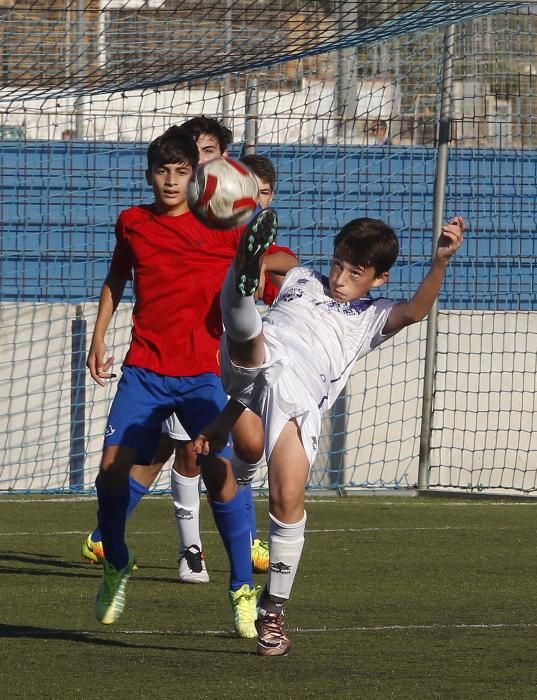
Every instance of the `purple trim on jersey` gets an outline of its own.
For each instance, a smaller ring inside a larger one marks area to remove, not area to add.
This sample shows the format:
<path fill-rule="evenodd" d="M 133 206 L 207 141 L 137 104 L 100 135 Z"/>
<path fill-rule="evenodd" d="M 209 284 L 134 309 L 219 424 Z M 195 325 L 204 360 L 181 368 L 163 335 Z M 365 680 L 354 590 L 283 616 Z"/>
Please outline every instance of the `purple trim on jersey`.
<path fill-rule="evenodd" d="M 341 306 L 347 303 L 350 313 L 362 313 L 364 311 L 374 302 L 373 298 L 369 295 L 366 296 L 351 302 L 339 302 L 334 299 L 334 303 Z M 325 292 L 331 299 L 331 295 L 329 283 L 329 279 L 326 275 L 321 275 L 321 280 Z M 349 313 L 348 311 L 346 312 L 342 309 L 343 313 Z M 333 308 L 331 304 L 329 308 Z"/>

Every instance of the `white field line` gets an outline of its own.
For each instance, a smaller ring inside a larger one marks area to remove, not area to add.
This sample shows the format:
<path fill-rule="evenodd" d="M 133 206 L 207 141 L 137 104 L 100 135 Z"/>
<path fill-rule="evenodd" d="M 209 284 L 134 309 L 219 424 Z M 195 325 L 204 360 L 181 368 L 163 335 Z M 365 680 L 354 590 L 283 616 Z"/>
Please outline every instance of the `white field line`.
<path fill-rule="evenodd" d="M 520 629 L 532 630 L 537 629 L 537 623 L 488 623 L 462 623 L 444 624 L 434 623 L 430 624 L 386 625 L 330 627 L 326 626 L 315 628 L 288 627 L 289 632 L 300 634 L 319 634 L 348 632 L 367 633 L 399 631 L 403 632 L 417 630 L 434 632 L 438 630 L 469 631 L 483 630 L 488 631 Z M 234 636 L 231 630 L 199 630 L 179 629 L 175 630 L 165 629 L 145 630 L 141 629 L 123 630 L 104 630 L 100 628 L 95 630 L 64 629 L 52 630 L 47 630 L 48 636 L 71 634 L 79 636 L 118 636 L 122 635 L 129 636 L 165 636 L 174 637 L 197 636 L 224 636 L 229 637 Z M 31 630 L 21 629 L 21 636 L 29 637 L 33 636 Z M 42 630 L 37 630 L 36 634 L 42 635 Z"/>
<path fill-rule="evenodd" d="M 446 496 L 447 501 L 440 501 L 435 497 L 421 500 L 413 497 L 398 496 L 394 501 L 382 501 L 382 506 L 433 507 L 489 507 L 521 507 L 525 506 L 534 507 L 537 502 L 537 496 L 532 503 L 526 499 L 518 501 L 514 499 L 502 500 L 500 495 L 495 499 L 485 500 L 477 500 L 467 499 L 460 501 L 453 500 Z M 63 496 L 35 497 L 37 498 L 4 496 L 0 495 L 0 507 L 5 504 L 31 503 L 35 505 L 50 503 L 62 503 L 67 505 L 77 502 L 97 502 L 96 496 L 75 496 L 67 495 Z M 361 507 L 368 505 L 378 505 L 377 497 L 381 499 L 388 497 L 380 494 L 366 494 L 362 496 L 341 496 L 336 498 L 320 496 L 305 499 L 305 503 L 323 504 L 346 503 L 352 503 Z M 171 500 L 170 493 L 160 495 L 150 495 L 144 496 L 144 500 Z M 262 496 L 255 496 L 254 503 L 267 502 L 269 498 Z"/>
<path fill-rule="evenodd" d="M 488 526 L 479 527 L 473 526 L 438 526 L 436 527 L 378 527 L 344 528 L 306 529 L 306 534 L 323 534 L 381 532 L 400 532 L 411 531 L 422 532 L 463 531 L 489 531 Z M 62 531 L 47 531 L 39 530 L 34 532 L 24 531 L 0 532 L 0 537 L 34 536 L 38 534 L 41 536 L 82 536 L 87 535 L 88 530 Z M 131 531 L 128 536 L 155 536 L 162 535 L 162 531 Z M 218 530 L 201 530 L 199 534 L 206 535 L 213 535 L 218 534 Z M 507 526 L 503 526 L 495 529 L 503 531 L 518 530 L 516 526 L 511 527 Z"/>

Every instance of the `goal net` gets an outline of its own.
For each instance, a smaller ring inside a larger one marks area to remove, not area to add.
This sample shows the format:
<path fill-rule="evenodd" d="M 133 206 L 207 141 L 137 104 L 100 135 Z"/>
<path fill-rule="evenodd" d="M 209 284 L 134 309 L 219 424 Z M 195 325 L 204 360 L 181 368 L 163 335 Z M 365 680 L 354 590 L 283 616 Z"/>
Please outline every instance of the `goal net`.
<path fill-rule="evenodd" d="M 169 126 L 201 113 L 220 118 L 234 130 L 233 156 L 245 148 L 270 156 L 277 169 L 278 242 L 295 250 L 303 264 L 328 269 L 334 235 L 348 219 L 365 215 L 386 220 L 398 231 L 402 250 L 385 294 L 395 299 L 411 296 L 428 268 L 433 248 L 434 191 L 439 169 L 438 127 L 446 88 L 446 65 L 451 65 L 447 185 L 441 199 L 446 218 L 461 213 L 470 224 L 464 248 L 452 263 L 439 302 L 427 460 L 428 488 L 527 494 L 536 491 L 537 439 L 534 429 L 537 325 L 535 310 L 535 180 L 537 173 L 537 62 L 534 55 L 537 4 L 516 2 L 233 0 L 0 0 L 2 59 L 0 74 L 1 243 L 0 248 L 0 389 L 2 393 L 0 491 L 91 491 L 99 463 L 106 417 L 116 385 L 96 387 L 83 367 L 114 242 L 113 225 L 120 210 L 152 198 L 143 176 L 147 144 Z M 311 477 L 311 489 L 406 489 L 417 484 L 423 428 L 424 370 L 427 326 L 425 322 L 402 333 L 360 362 L 324 426 L 320 454 Z M 132 296 L 128 289 L 106 335 L 118 372 L 130 338 Z M 165 469 L 155 489 L 169 489 L 169 473 Z M 446 50 L 446 29 L 453 31 L 455 45 Z M 256 486 L 265 487 L 267 474 L 260 474 Z"/>

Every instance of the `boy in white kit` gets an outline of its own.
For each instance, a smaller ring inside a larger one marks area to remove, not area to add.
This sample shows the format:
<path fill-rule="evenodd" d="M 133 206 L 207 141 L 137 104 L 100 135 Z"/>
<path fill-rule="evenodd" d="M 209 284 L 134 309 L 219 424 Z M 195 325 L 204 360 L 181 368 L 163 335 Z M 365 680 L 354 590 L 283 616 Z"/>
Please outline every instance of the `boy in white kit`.
<path fill-rule="evenodd" d="M 398 240 L 393 230 L 381 221 L 365 218 L 353 220 L 344 226 L 334 240 L 334 253 L 329 278 L 302 266 L 288 272 L 278 297 L 263 321 L 256 310 L 253 295 L 257 287 L 260 262 L 276 228 L 275 212 L 268 209 L 258 215 L 264 219 L 256 234 L 244 236 L 234 262 L 227 275 L 221 295 L 223 320 L 226 331 L 221 344 L 222 377 L 226 391 L 232 397 L 218 418 L 205 428 L 195 442 L 195 451 L 206 454 L 224 443 L 232 425 L 247 407 L 259 414 L 265 427 L 265 448 L 269 466 L 269 536 L 270 564 L 266 586 L 260 598 L 256 626 L 258 633 L 257 651 L 261 655 L 287 655 L 291 645 L 285 626 L 283 606 L 289 598 L 303 548 L 305 527 L 304 495 L 310 469 L 317 454 L 322 414 L 330 408 L 345 384 L 356 361 L 401 329 L 424 318 L 437 298 L 449 260 L 463 242 L 464 222 L 459 216 L 443 227 L 429 272 L 410 301 L 396 302 L 381 298 L 373 299 L 368 293 L 384 284 L 399 252 Z"/>

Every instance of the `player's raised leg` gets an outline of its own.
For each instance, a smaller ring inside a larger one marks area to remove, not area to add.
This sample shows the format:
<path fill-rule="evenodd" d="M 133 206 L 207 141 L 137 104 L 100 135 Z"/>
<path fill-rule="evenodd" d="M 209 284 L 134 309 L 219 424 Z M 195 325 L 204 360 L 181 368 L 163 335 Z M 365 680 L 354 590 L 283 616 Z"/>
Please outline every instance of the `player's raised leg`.
<path fill-rule="evenodd" d="M 225 279 L 221 294 L 221 306 L 223 321 L 226 332 L 225 344 L 234 363 L 244 367 L 256 367 L 263 363 L 265 354 L 262 331 L 262 321 L 255 304 L 254 296 L 259 283 L 261 262 L 264 252 L 276 235 L 277 227 L 276 213 L 270 209 L 264 209 L 252 220 L 243 233 L 238 251 Z"/>

